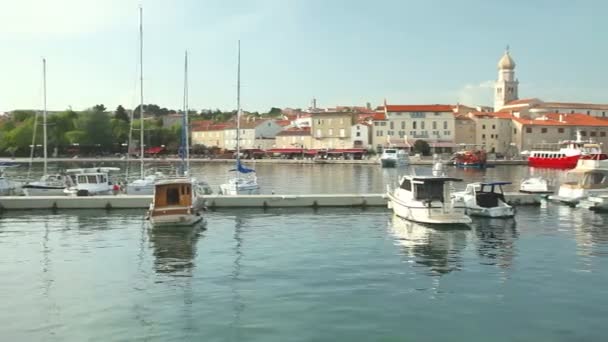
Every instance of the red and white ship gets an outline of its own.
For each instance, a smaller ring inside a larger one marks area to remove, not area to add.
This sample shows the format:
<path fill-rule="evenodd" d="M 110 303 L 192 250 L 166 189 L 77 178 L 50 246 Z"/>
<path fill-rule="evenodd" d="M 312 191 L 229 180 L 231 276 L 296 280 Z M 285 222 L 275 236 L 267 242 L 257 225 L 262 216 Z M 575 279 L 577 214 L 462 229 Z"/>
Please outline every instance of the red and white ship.
<path fill-rule="evenodd" d="M 549 168 L 568 169 L 575 168 L 579 159 L 590 159 L 601 160 L 608 159 L 608 155 L 602 153 L 600 145 L 591 141 L 582 141 L 579 134 L 576 141 L 563 141 L 558 144 L 559 149 L 541 149 L 531 151 L 528 158 L 528 165 L 532 167 Z"/>

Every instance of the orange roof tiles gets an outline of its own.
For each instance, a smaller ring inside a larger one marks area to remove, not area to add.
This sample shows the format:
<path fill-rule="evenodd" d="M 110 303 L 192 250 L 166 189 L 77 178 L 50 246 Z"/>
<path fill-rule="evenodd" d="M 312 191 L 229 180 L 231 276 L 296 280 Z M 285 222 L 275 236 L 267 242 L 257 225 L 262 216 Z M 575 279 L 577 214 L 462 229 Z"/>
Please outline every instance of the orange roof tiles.
<path fill-rule="evenodd" d="M 373 120 L 379 121 L 380 120 L 386 120 L 386 116 L 385 113 L 382 112 L 378 112 L 373 115 Z"/>
<path fill-rule="evenodd" d="M 447 105 L 435 104 L 433 105 L 385 105 L 387 112 L 453 112 L 453 105 Z"/>
<path fill-rule="evenodd" d="M 277 136 L 303 136 L 310 135 L 310 128 L 308 127 L 305 127 L 301 128 L 292 128 L 285 130 L 282 131 L 277 134 Z"/>
<path fill-rule="evenodd" d="M 513 117 L 513 120 L 525 125 L 550 126 L 597 126 L 608 127 L 608 120 L 606 120 L 584 114 L 564 114 L 550 113 L 552 114 L 547 114 L 540 118 L 534 119 Z"/>

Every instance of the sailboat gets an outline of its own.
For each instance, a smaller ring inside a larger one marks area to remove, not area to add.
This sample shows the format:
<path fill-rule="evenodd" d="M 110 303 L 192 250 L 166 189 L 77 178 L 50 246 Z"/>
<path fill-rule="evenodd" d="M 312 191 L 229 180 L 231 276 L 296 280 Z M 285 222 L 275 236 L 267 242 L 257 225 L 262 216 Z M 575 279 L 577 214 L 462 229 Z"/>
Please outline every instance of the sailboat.
<path fill-rule="evenodd" d="M 188 110 L 188 92 L 187 71 L 188 63 L 186 51 L 185 58 L 184 99 L 184 110 L 182 118 L 182 128 L 181 145 L 179 150 L 182 161 L 181 167 L 182 171 L 178 177 L 161 179 L 156 181 L 154 185 L 154 192 L 153 201 L 150 206 L 147 216 L 152 226 L 156 227 L 171 226 L 192 226 L 204 220 L 200 212 L 204 209 L 204 194 L 209 194 L 208 187 L 205 182 L 199 182 L 189 174 L 189 165 Z"/>
<path fill-rule="evenodd" d="M 246 167 L 241 163 L 240 156 L 240 119 L 241 115 L 240 94 L 240 39 L 238 45 L 237 83 L 237 107 L 236 130 L 236 168 L 229 170 L 235 174 L 225 183 L 220 185 L 220 194 L 226 195 L 259 194 L 260 190 L 255 173 L 255 170 Z"/>
<path fill-rule="evenodd" d="M 154 185 L 157 180 L 162 179 L 167 177 L 162 173 L 160 172 L 145 176 L 144 163 L 145 146 L 144 143 L 144 118 L 143 83 L 143 10 L 140 6 L 139 11 L 140 24 L 139 26 L 140 40 L 140 62 L 140 111 L 140 178 L 128 183 L 126 187 L 126 193 L 130 195 L 152 195 L 154 191 Z"/>
<path fill-rule="evenodd" d="M 60 196 L 64 195 L 64 191 L 67 187 L 72 185 L 68 176 L 60 174 L 48 175 L 47 158 L 47 120 L 46 87 L 46 59 L 43 59 L 43 103 L 44 101 L 43 110 L 43 175 L 39 181 L 30 182 L 22 187 L 23 193 L 27 196 Z M 34 142 L 32 148 L 36 147 Z"/>

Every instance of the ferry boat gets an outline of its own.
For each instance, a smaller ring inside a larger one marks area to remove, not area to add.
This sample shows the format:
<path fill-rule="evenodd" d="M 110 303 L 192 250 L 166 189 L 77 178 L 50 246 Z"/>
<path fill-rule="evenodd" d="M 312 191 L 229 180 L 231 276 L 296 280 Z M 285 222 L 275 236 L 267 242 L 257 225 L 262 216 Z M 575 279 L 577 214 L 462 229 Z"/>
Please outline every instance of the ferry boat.
<path fill-rule="evenodd" d="M 382 167 L 394 167 L 407 165 L 409 161 L 408 155 L 406 151 L 402 149 L 392 148 L 388 148 L 383 150 L 383 152 L 380 158 L 380 162 Z"/>
<path fill-rule="evenodd" d="M 454 199 L 456 203 L 463 203 L 466 213 L 471 216 L 478 216 L 494 218 L 509 218 L 514 216 L 515 212 L 514 208 L 507 203 L 501 186 L 511 184 L 510 182 L 502 182 L 480 182 L 468 184 L 464 191 L 454 193 Z"/>
<path fill-rule="evenodd" d="M 388 206 L 393 209 L 394 213 L 401 218 L 412 221 L 425 224 L 448 225 L 457 225 L 468 224 L 472 222 L 470 218 L 466 215 L 464 206 L 456 206 L 451 193 L 452 182 L 463 180 L 444 176 L 403 176 L 399 183 L 399 187 L 392 191 L 388 189 L 387 194 L 389 201 Z"/>
<path fill-rule="evenodd" d="M 458 167 L 484 168 L 486 167 L 487 159 L 487 154 L 483 149 L 479 149 L 474 146 L 478 145 L 463 145 L 462 150 L 455 153 L 452 158 L 454 161 L 454 165 Z M 472 146 L 472 148 L 467 148 L 467 146 Z"/>
<path fill-rule="evenodd" d="M 589 196 L 606 193 L 608 190 L 608 160 L 598 160 L 580 159 L 576 168 L 567 172 L 566 177 L 566 181 L 560 185 L 557 195 L 553 196 L 549 196 L 549 199 L 572 205 L 576 204 L 581 200 Z"/>
<path fill-rule="evenodd" d="M 579 132 L 575 141 L 568 140 L 559 142 L 557 150 L 553 149 L 543 148 L 529 152 L 528 161 L 528 165 L 532 167 L 566 169 L 571 169 L 577 166 L 578 159 L 590 159 L 601 160 L 608 159 L 608 155 L 602 153 L 600 145 L 591 141 L 583 141 Z"/>

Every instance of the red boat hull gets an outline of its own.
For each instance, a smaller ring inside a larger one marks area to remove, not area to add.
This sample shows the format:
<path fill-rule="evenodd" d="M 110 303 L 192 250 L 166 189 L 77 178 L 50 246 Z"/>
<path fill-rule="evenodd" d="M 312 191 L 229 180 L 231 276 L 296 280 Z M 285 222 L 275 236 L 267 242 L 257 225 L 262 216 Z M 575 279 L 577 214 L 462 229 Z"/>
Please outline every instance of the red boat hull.
<path fill-rule="evenodd" d="M 568 169 L 576 167 L 578 161 L 581 155 L 577 155 L 573 156 L 561 157 L 556 158 L 552 158 L 528 157 L 528 165 L 532 167 L 547 168 Z"/>
<path fill-rule="evenodd" d="M 566 169 L 575 168 L 579 159 L 592 160 L 603 160 L 608 159 L 608 155 L 603 153 L 601 154 L 597 154 L 580 156 L 580 155 L 564 157 L 554 158 L 550 158 L 528 157 L 528 165 L 532 167 L 547 168 L 551 168 Z"/>

